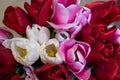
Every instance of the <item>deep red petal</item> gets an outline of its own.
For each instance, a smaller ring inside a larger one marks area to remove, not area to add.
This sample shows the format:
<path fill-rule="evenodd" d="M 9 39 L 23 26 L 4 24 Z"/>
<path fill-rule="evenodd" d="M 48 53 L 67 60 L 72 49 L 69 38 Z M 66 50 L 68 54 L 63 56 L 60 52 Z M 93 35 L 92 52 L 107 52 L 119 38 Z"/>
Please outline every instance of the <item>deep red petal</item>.
<path fill-rule="evenodd" d="M 92 19 L 91 19 L 91 23 L 94 23 L 99 21 L 102 20 L 102 18 L 104 18 L 106 15 L 108 15 L 108 13 L 110 12 L 111 9 L 111 10 L 114 3 L 113 1 L 110 1 L 103 4 L 100 6 L 92 10 Z M 98 14 L 98 13 L 100 13 Z M 99 15 L 99 14 L 101 14 Z"/>
<path fill-rule="evenodd" d="M 34 8 L 31 6 L 26 2 L 24 3 L 24 7 L 30 16 L 33 22 L 36 23 L 37 23 L 38 19 L 38 17 L 39 11 Z"/>
<path fill-rule="evenodd" d="M 24 80 L 19 76 L 21 75 L 16 75 L 12 76 L 13 77 L 9 80 Z"/>
<path fill-rule="evenodd" d="M 26 29 L 27 25 L 31 25 L 30 21 L 28 20 L 28 16 L 27 15 L 21 8 L 17 7 L 16 9 L 15 7 L 15 14 L 17 19 L 18 25 L 25 29 Z"/>
<path fill-rule="evenodd" d="M 104 1 L 95 1 L 97 2 L 92 2 L 85 5 L 87 7 L 91 9 L 92 10 L 93 10 L 98 7 L 105 3 Z"/>
<path fill-rule="evenodd" d="M 94 74 L 96 75 L 98 79 L 103 80 L 113 80 L 113 79 L 116 74 L 118 69 L 118 65 L 115 63 L 107 62 L 105 62 L 101 64 L 97 63 L 99 64 L 94 68 Z"/>
<path fill-rule="evenodd" d="M 39 15 L 39 23 L 38 21 L 39 24 L 44 26 L 48 24 L 47 23 L 46 20 L 47 22 L 50 18 L 50 12 L 51 8 L 52 0 L 47 0 L 47 3 L 46 1 L 42 8 Z"/>

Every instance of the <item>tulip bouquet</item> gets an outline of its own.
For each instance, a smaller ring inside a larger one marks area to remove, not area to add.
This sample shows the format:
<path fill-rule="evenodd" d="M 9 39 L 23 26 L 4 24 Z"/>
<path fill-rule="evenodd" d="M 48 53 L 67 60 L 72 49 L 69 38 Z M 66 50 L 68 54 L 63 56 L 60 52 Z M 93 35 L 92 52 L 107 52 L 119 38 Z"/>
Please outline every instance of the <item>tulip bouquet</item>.
<path fill-rule="evenodd" d="M 116 4 L 115 0 L 111 0 L 107 2 L 103 1 L 98 1 L 89 3 L 84 6 L 80 6 L 80 0 L 31 0 L 31 5 L 26 2 L 24 4 L 25 11 L 19 7 L 15 7 L 9 6 L 4 13 L 4 17 L 3 22 L 7 27 L 12 29 L 18 33 L 21 37 L 14 37 L 12 33 L 0 27 L 0 80 L 120 80 L 120 32 L 119 25 L 115 24 L 120 20 L 120 6 Z"/>

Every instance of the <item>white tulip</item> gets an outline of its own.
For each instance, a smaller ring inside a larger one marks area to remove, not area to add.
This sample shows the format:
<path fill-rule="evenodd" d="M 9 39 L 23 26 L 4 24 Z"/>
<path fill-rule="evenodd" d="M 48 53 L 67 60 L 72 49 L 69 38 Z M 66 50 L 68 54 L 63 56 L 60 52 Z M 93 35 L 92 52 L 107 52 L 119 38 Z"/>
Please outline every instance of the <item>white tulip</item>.
<path fill-rule="evenodd" d="M 41 44 L 48 41 L 50 37 L 50 33 L 49 29 L 45 28 L 47 27 L 42 26 L 42 27 L 36 24 L 33 24 L 32 28 L 31 29 L 29 25 L 26 30 L 27 38 L 29 38 L 31 40 L 39 42 Z"/>
<path fill-rule="evenodd" d="M 56 40 L 57 38 L 59 42 L 61 42 L 65 40 L 70 38 L 70 35 L 65 31 L 57 31 L 55 36 L 56 38 Z"/>
<path fill-rule="evenodd" d="M 57 39 L 50 39 L 49 41 L 41 45 L 40 55 L 41 61 L 45 64 L 49 63 L 50 64 L 61 64 L 63 61 L 59 53 L 59 48 L 58 50 L 59 46 L 59 41 L 58 43 Z"/>
<path fill-rule="evenodd" d="M 15 59 L 15 60 L 23 65 L 28 66 L 33 65 L 31 64 L 35 63 L 35 61 L 37 61 L 39 57 L 39 51 L 40 47 L 38 43 L 36 42 L 34 42 L 24 38 L 12 38 L 14 39 L 9 39 L 4 41 L 3 44 L 6 48 L 10 48 Z"/>

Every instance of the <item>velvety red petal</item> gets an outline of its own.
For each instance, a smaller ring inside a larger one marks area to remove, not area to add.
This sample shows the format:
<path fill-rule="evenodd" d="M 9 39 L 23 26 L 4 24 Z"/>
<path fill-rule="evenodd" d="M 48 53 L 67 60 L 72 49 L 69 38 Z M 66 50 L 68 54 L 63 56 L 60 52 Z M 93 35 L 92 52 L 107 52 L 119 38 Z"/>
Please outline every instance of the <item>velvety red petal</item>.
<path fill-rule="evenodd" d="M 113 1 L 110 1 L 103 4 L 95 9 L 92 10 L 92 19 L 91 19 L 91 23 L 94 23 L 98 21 L 99 21 L 107 15 L 108 15 L 109 12 L 110 12 L 110 10 L 112 9 L 112 6 L 113 6 L 114 2 Z M 100 13 L 98 14 L 98 13 Z M 101 14 L 99 15 L 99 14 Z"/>
<path fill-rule="evenodd" d="M 24 80 L 19 76 L 21 75 L 16 75 L 12 76 L 13 77 L 9 80 Z"/>
<path fill-rule="evenodd" d="M 26 2 L 24 3 L 24 7 L 30 16 L 30 17 L 34 23 L 37 23 L 38 19 L 38 17 L 39 11 L 35 9 Z"/>
<path fill-rule="evenodd" d="M 92 46 L 92 50 L 90 54 L 88 55 L 87 60 L 89 62 L 93 64 L 101 63 L 107 60 L 100 54 L 101 49 L 105 47 L 104 46 L 102 43 L 98 42 L 96 42 L 95 45 Z"/>
<path fill-rule="evenodd" d="M 95 76 L 91 74 L 90 78 L 87 80 L 98 80 L 94 77 Z"/>
<path fill-rule="evenodd" d="M 9 6 L 5 11 L 4 20 L 3 18 L 3 23 L 6 22 L 7 22 L 11 24 L 17 24 L 17 22 L 16 17 L 14 11 L 16 10 L 11 6 Z"/>
<path fill-rule="evenodd" d="M 97 2 L 92 2 L 85 5 L 87 7 L 91 9 L 92 10 L 93 10 L 98 7 L 105 3 L 104 1 L 95 1 Z"/>
<path fill-rule="evenodd" d="M 96 75 L 98 79 L 103 80 L 113 80 L 113 79 L 116 74 L 118 69 L 118 65 L 115 63 L 107 62 L 105 62 L 101 64 L 97 63 L 99 64 L 94 68 L 94 74 Z"/>
<path fill-rule="evenodd" d="M 120 15 L 119 12 L 120 14 L 120 10 L 118 6 L 114 5 L 109 13 L 107 17 L 110 19 L 114 18 L 116 15 Z"/>
<path fill-rule="evenodd" d="M 42 8 L 38 17 L 39 19 L 38 20 L 38 24 L 43 25 L 41 26 L 46 26 L 47 24 L 46 20 L 47 22 L 50 18 L 50 12 L 51 8 L 52 0 L 47 0 L 47 3 L 46 1 Z"/>
<path fill-rule="evenodd" d="M 28 19 L 27 15 L 21 8 L 17 7 L 16 9 L 15 7 L 15 12 L 17 20 L 18 25 L 25 29 L 26 29 L 27 26 L 32 24 L 30 22 Z"/>
<path fill-rule="evenodd" d="M 27 25 L 31 25 L 30 20 L 29 22 L 28 16 L 25 12 L 25 10 L 24 12 L 21 8 L 17 7 L 15 8 L 11 7 L 8 7 L 5 13 L 6 14 L 4 18 L 3 23 L 8 27 L 16 31 L 17 33 L 22 34 L 26 34 L 26 29 Z M 13 12 L 8 12 L 11 11 Z M 13 9 L 14 9 L 14 10 L 13 11 Z M 21 30 L 18 30 L 19 29 Z"/>
<path fill-rule="evenodd" d="M 17 25 L 12 24 L 5 22 L 3 23 L 7 26 L 10 26 L 8 27 L 14 30 L 18 33 L 21 34 L 25 34 L 26 30 L 25 29 L 21 29 L 23 28 Z"/>
<path fill-rule="evenodd" d="M 12 66 L 13 67 L 10 66 L 2 67 L 2 69 L 0 65 L 0 77 L 9 75 L 13 73 L 15 68 Z"/>
<path fill-rule="evenodd" d="M 65 73 L 66 78 L 68 78 L 70 76 L 66 68 L 64 67 L 66 66 L 60 65 L 59 64 L 60 69 Z"/>
<path fill-rule="evenodd" d="M 37 10 L 41 10 L 42 7 L 47 0 L 31 0 L 31 4 L 32 8 L 33 8 Z"/>
<path fill-rule="evenodd" d="M 111 19 L 107 18 L 109 19 L 104 19 L 103 22 L 105 24 L 109 24 L 116 21 L 120 20 L 120 15 L 117 15 Z"/>
<path fill-rule="evenodd" d="M 14 12 L 14 8 L 11 6 L 9 6 L 5 11 L 4 15 L 6 16 L 9 15 L 10 12 Z"/>
<path fill-rule="evenodd" d="M 36 70 L 35 69 L 35 73 L 40 80 L 67 80 L 70 76 L 65 67 L 63 66 L 65 65 L 57 65 L 47 64 L 43 66 Z"/>
<path fill-rule="evenodd" d="M 15 65 L 16 63 L 11 51 L 10 50 L 3 47 L 1 43 L 0 44 L 0 75 L 7 75 L 13 72 L 15 67 Z"/>
<path fill-rule="evenodd" d="M 94 38 L 90 36 L 90 34 L 92 30 L 88 27 L 89 28 L 85 28 L 80 31 L 79 35 L 82 39 L 84 41 L 90 44 L 94 43 L 95 41 L 95 39 Z"/>
<path fill-rule="evenodd" d="M 47 64 L 43 66 L 36 70 L 35 73 L 38 73 L 46 70 L 52 67 L 54 65 L 50 64 Z"/>

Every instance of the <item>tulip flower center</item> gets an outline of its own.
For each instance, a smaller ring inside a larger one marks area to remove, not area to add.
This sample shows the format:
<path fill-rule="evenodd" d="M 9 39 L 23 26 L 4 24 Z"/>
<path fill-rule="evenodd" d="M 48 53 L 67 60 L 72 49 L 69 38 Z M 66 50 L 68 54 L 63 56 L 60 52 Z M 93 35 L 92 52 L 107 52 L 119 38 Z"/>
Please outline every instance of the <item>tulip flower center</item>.
<path fill-rule="evenodd" d="M 54 44 L 49 44 L 51 45 L 46 46 L 46 51 L 48 55 L 48 56 L 52 57 L 56 57 L 57 50 Z"/>
<path fill-rule="evenodd" d="M 64 34 L 61 34 L 61 36 L 65 39 L 68 37 Z"/>
<path fill-rule="evenodd" d="M 77 49 L 74 54 L 75 54 L 75 61 L 79 61 L 79 59 L 77 53 Z"/>
<path fill-rule="evenodd" d="M 24 58 L 27 54 L 27 50 L 19 47 L 17 46 L 16 45 L 16 49 L 21 57 Z"/>

